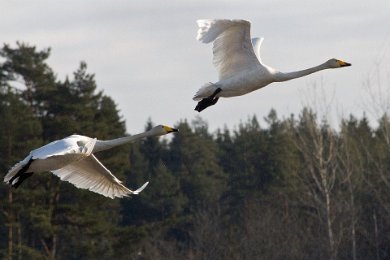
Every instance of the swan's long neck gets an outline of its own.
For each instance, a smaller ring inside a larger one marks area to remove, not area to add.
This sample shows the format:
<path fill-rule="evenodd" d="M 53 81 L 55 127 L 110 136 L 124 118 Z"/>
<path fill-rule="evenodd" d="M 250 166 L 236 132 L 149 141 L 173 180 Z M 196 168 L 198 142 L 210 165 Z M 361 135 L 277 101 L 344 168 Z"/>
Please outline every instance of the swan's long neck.
<path fill-rule="evenodd" d="M 127 136 L 115 139 L 102 141 L 103 140 L 97 140 L 93 150 L 92 153 L 93 153 L 105 150 L 131 142 L 133 142 L 139 139 L 150 136 L 153 134 L 149 131 L 146 132 L 130 136 Z"/>
<path fill-rule="evenodd" d="M 310 68 L 304 70 L 292 72 L 285 73 L 279 72 L 278 71 L 275 75 L 275 82 L 279 82 L 286 81 L 297 78 L 303 77 L 310 74 L 329 68 L 326 64 L 327 63 L 323 63 L 323 64 Z"/>

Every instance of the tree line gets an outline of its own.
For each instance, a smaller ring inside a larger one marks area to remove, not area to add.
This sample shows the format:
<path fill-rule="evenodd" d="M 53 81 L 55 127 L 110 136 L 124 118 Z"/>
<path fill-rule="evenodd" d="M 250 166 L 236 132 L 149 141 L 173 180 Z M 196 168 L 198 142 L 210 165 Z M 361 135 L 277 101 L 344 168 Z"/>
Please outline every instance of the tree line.
<path fill-rule="evenodd" d="M 233 129 L 221 128 L 211 134 L 206 122 L 199 117 L 191 122 L 183 120 L 176 123 L 181 132 L 170 139 L 148 137 L 142 141 L 97 154 L 98 158 L 129 188 L 137 187 L 149 179 L 150 184 L 140 195 L 129 198 L 112 200 L 85 190 L 80 190 L 50 174 L 36 174 L 16 190 L 3 183 L 0 187 L 0 257 L 4 259 L 338 259 L 386 259 L 390 254 L 390 121 L 387 114 L 380 116 L 377 127 L 371 127 L 367 119 L 350 116 L 341 120 L 339 129 L 335 130 L 324 120 L 320 120 L 312 110 L 305 108 L 298 115 L 280 119 L 275 110 L 270 111 L 262 126 L 254 115 Z M 0 169 L 4 176 L 11 166 L 25 157 L 30 150 L 54 140 L 76 133 L 103 139 L 115 138 L 126 134 L 125 124 L 113 100 L 97 88 L 94 75 L 88 72 L 86 63 L 82 62 L 71 77 L 59 81 L 47 62 L 51 49 L 40 50 L 25 43 L 17 43 L 15 48 L 5 44 L 0 50 Z M 150 129 L 154 123 L 148 119 L 144 129 Z"/>

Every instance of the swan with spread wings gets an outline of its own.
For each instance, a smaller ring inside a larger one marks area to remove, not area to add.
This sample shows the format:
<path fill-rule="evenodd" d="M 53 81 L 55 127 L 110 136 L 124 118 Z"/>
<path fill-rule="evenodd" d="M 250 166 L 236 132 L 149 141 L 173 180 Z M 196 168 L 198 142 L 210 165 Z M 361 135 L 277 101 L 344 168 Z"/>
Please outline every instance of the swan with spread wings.
<path fill-rule="evenodd" d="M 110 198 L 121 197 L 139 193 L 147 186 L 147 182 L 135 191 L 131 190 L 126 187 L 94 156 L 94 153 L 105 150 L 150 136 L 159 136 L 178 131 L 177 129 L 163 125 L 159 125 L 146 132 L 135 135 L 109 140 L 98 140 L 95 138 L 79 135 L 72 135 L 63 139 L 55 141 L 32 151 L 25 159 L 21 161 L 11 168 L 4 178 L 4 182 L 9 183 L 12 187 L 16 188 L 26 179 L 35 173 L 39 172 L 50 171 L 64 181 L 70 182 L 78 188 L 89 190 Z"/>
<path fill-rule="evenodd" d="M 317 66 L 303 70 L 293 72 L 285 73 L 276 70 L 266 65 L 261 61 L 260 54 L 260 49 L 263 38 L 251 40 L 250 33 L 250 22 L 243 20 L 207 19 L 197 21 L 199 28 L 197 35 L 197 40 L 204 43 L 208 43 L 213 42 L 213 62 L 219 73 L 219 81 L 214 83 L 207 83 L 198 90 L 193 98 L 194 101 L 199 101 L 195 109 L 199 112 L 212 105 L 216 104 L 220 97 L 229 97 L 240 96 L 261 88 L 273 82 L 280 82 L 302 77 L 321 70 L 333 68 L 339 68 L 352 65 L 339 59 L 331 59 Z"/>

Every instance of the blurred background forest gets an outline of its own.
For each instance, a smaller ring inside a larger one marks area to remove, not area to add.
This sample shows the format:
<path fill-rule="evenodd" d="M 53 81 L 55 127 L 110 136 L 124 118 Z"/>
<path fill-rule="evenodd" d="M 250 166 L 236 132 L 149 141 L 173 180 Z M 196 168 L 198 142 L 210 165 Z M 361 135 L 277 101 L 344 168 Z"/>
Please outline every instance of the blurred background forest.
<path fill-rule="evenodd" d="M 0 258 L 5 259 L 337 259 L 384 259 L 390 257 L 390 123 L 387 113 L 378 115 L 378 125 L 372 128 L 367 118 L 348 117 L 341 119 L 337 130 L 331 127 L 327 121 L 317 117 L 315 112 L 305 107 L 299 115 L 281 119 L 271 109 L 263 127 L 255 116 L 241 122 L 234 130 L 223 128 L 211 133 L 202 118 L 189 122 L 182 120 L 174 125 L 181 131 L 170 138 L 152 138 L 97 154 L 104 164 L 132 190 L 148 180 L 150 184 L 140 195 L 129 198 L 112 200 L 85 190 L 80 190 L 50 174 L 36 174 L 15 191 L 3 182 L 0 186 Z M 125 125 L 114 101 L 97 88 L 94 75 L 88 72 L 86 63 L 82 62 L 71 78 L 60 81 L 46 62 L 50 54 L 50 49 L 37 50 L 34 46 L 18 43 L 15 48 L 5 45 L 0 49 L 0 168 L 3 177 L 11 166 L 25 157 L 30 150 L 57 139 L 76 133 L 103 139 L 115 138 L 126 134 Z M 145 116 L 145 129 L 164 122 L 153 122 Z M 129 93 L 122 93 L 130 98 L 138 98 Z"/>

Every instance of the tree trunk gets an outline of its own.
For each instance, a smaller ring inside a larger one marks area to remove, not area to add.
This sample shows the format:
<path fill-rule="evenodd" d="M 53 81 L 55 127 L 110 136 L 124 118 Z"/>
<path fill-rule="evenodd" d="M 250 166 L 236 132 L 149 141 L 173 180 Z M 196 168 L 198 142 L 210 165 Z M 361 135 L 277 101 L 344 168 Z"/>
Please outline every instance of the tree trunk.
<path fill-rule="evenodd" d="M 8 192 L 8 201 L 9 205 L 8 220 L 8 259 L 11 260 L 12 260 L 13 248 L 13 221 L 12 206 L 13 198 L 11 189 L 9 189 Z"/>
<path fill-rule="evenodd" d="M 327 229 L 329 242 L 330 258 L 331 259 L 336 259 L 335 244 L 333 231 L 332 227 L 331 206 L 331 201 L 330 197 L 329 184 L 327 178 L 327 172 L 325 167 L 323 163 L 322 156 L 324 155 L 320 155 L 320 173 L 321 181 L 323 186 L 323 190 L 325 197 L 325 205 L 326 215 Z"/>
<path fill-rule="evenodd" d="M 51 247 L 49 251 L 49 257 L 51 257 L 51 259 L 55 259 L 56 255 L 57 243 L 58 238 L 56 226 L 56 210 L 58 206 L 59 202 L 60 194 L 60 182 L 56 179 L 55 182 L 52 186 L 54 186 L 54 193 L 50 201 L 50 214 L 51 224 L 53 228 L 53 233 L 51 239 Z"/>
<path fill-rule="evenodd" d="M 348 183 L 350 196 L 351 212 L 351 230 L 352 248 L 352 259 L 355 260 L 357 259 L 356 250 L 356 229 L 355 225 L 356 223 L 355 208 L 354 195 L 352 187 L 351 181 L 348 177 Z"/>
<path fill-rule="evenodd" d="M 373 214 L 374 225 L 375 239 L 376 255 L 376 259 L 378 260 L 380 259 L 379 248 L 379 242 L 378 238 L 379 239 L 378 231 L 377 218 L 375 210 Z"/>
<path fill-rule="evenodd" d="M 17 226 L 18 243 L 18 260 L 21 260 L 22 258 L 22 238 L 21 225 L 19 222 Z"/>
<path fill-rule="evenodd" d="M 331 259 L 336 259 L 335 245 L 333 232 L 332 227 L 332 223 L 330 209 L 330 199 L 329 192 L 327 191 L 325 191 L 326 206 L 326 210 L 327 226 L 328 235 L 330 250 Z"/>

